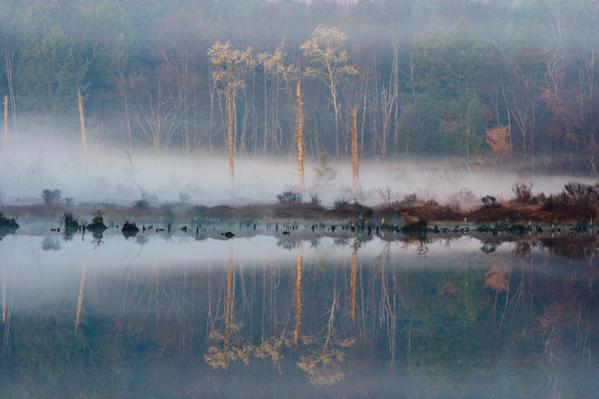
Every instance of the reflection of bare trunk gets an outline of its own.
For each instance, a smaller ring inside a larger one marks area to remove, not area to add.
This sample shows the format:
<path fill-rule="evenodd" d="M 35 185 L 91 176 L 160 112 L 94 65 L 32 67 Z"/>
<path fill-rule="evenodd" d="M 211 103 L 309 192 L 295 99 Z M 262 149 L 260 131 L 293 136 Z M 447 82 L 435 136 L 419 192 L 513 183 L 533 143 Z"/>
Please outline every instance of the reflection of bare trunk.
<path fill-rule="evenodd" d="M 234 152 L 234 92 L 233 85 L 229 83 L 227 86 L 226 95 L 227 117 L 227 154 L 229 166 L 229 172 L 232 192 L 235 188 L 235 175 Z"/>
<path fill-rule="evenodd" d="M 120 322 L 118 328 L 120 330 L 123 328 L 126 311 L 128 292 L 129 281 L 131 272 L 127 270 L 126 274 L 124 288 L 123 298 L 121 310 Z"/>
<path fill-rule="evenodd" d="M 303 191 L 305 187 L 304 172 L 303 149 L 303 102 L 301 86 L 301 80 L 298 80 L 296 84 L 296 91 L 297 113 L 297 135 L 296 133 L 298 152 L 298 174 L 300 185 L 301 190 Z"/>
<path fill-rule="evenodd" d="M 7 302 L 6 281 L 6 273 L 4 268 L 3 267 L 2 274 L 2 323 L 5 324 L 6 322 L 6 309 Z"/>
<path fill-rule="evenodd" d="M 6 155 L 8 151 L 8 97 L 6 94 L 4 97 L 3 119 L 3 150 Z"/>
<path fill-rule="evenodd" d="M 229 343 L 230 331 L 232 325 L 233 317 L 233 299 L 234 291 L 233 293 L 234 283 L 233 254 L 231 254 L 228 260 L 226 274 L 226 296 L 225 300 L 224 341 L 226 347 Z"/>
<path fill-rule="evenodd" d="M 297 258 L 296 273 L 295 298 L 295 326 L 293 331 L 293 335 L 294 345 L 297 347 L 299 344 L 301 328 L 301 322 L 302 300 L 302 290 L 303 256 L 303 250 L 300 246 L 300 251 Z"/>
<path fill-rule="evenodd" d="M 77 99 L 78 103 L 79 115 L 81 135 L 81 139 L 84 155 L 87 155 L 88 149 L 87 134 L 85 124 L 84 109 L 83 100 L 79 88 L 77 88 Z"/>
<path fill-rule="evenodd" d="M 352 148 L 352 186 L 354 193 L 357 191 L 359 174 L 359 159 L 358 140 L 358 136 L 357 132 L 358 128 L 358 112 L 356 107 L 353 107 L 351 111 L 352 121 L 351 135 L 352 139 L 351 150 Z"/>
<path fill-rule="evenodd" d="M 356 316 L 356 292 L 357 280 L 358 262 L 357 249 L 353 249 L 351 266 L 350 283 L 350 292 L 351 302 L 350 311 L 350 315 L 352 322 L 355 322 Z"/>
<path fill-rule="evenodd" d="M 325 352 L 333 335 L 334 324 L 335 318 L 335 313 L 337 302 L 337 274 L 335 268 L 334 285 L 332 294 L 333 298 L 333 301 L 331 305 L 331 308 L 327 325 L 327 335 L 324 347 Z"/>
<path fill-rule="evenodd" d="M 75 330 L 77 330 L 80 324 L 82 306 L 83 302 L 84 293 L 85 279 L 86 271 L 85 267 L 81 269 L 80 279 L 80 283 L 77 301 L 76 311 Z"/>

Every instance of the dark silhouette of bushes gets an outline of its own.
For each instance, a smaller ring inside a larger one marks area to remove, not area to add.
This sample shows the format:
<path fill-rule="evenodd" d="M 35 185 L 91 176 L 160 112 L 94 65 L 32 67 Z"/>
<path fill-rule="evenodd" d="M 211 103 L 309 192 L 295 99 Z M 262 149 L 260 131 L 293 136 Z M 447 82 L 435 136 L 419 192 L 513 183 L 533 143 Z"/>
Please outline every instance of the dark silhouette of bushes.
<path fill-rule="evenodd" d="M 532 192 L 532 184 L 518 183 L 513 186 L 512 190 L 514 194 L 513 201 L 524 204 L 528 204 L 536 202 Z"/>
<path fill-rule="evenodd" d="M 301 193 L 290 191 L 286 191 L 276 195 L 276 197 L 280 204 L 298 204 L 302 203 L 303 199 L 303 195 Z"/>
<path fill-rule="evenodd" d="M 62 193 L 61 190 L 55 189 L 54 190 L 48 189 L 44 189 L 41 196 L 43 200 L 46 205 L 51 205 L 56 203 L 60 201 Z"/>
<path fill-rule="evenodd" d="M 503 206 L 497 201 L 495 197 L 488 195 L 481 198 L 481 208 L 489 209 L 490 208 L 499 208 Z"/>
<path fill-rule="evenodd" d="M 151 207 L 150 202 L 145 199 L 141 199 L 136 201 L 135 201 L 133 205 L 134 208 L 141 211 L 148 211 Z"/>
<path fill-rule="evenodd" d="M 550 195 L 543 199 L 542 204 L 542 210 L 550 212 L 559 217 L 566 217 L 580 219 L 585 219 L 595 217 L 596 213 L 596 207 L 599 202 L 599 192 L 596 187 L 576 182 L 570 182 L 564 186 L 563 191 L 557 194 Z"/>

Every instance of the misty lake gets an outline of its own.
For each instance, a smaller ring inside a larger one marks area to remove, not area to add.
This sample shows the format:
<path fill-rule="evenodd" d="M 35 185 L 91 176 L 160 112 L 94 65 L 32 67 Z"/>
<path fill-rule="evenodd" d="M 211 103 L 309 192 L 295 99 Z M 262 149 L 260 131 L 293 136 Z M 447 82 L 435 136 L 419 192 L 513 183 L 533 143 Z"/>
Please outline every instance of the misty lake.
<path fill-rule="evenodd" d="M 128 240 L 120 234 L 62 236 L 26 233 L 3 236 L 0 242 L 0 270 L 2 305 L 2 350 L 0 354 L 0 398 L 194 398 L 198 397 L 473 398 L 592 398 L 599 392 L 599 365 L 594 354 L 598 346 L 599 290 L 594 237 L 519 240 L 506 242 L 463 237 L 425 241 L 372 239 L 362 243 L 350 238 L 312 237 L 297 238 L 260 235 L 223 240 L 182 235 L 141 234 Z"/>

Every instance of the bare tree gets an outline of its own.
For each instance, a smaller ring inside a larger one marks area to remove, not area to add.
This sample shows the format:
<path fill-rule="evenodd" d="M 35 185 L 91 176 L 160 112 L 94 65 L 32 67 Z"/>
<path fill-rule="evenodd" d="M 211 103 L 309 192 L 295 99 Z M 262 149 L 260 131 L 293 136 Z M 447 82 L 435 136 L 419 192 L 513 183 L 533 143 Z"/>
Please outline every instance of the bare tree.
<path fill-rule="evenodd" d="M 342 78 L 357 74 L 357 70 L 352 66 L 348 64 L 349 60 L 349 56 L 347 51 L 343 49 L 347 40 L 347 35 L 334 27 L 327 27 L 321 25 L 314 29 L 309 40 L 302 44 L 300 48 L 303 53 L 311 61 L 311 67 L 306 69 L 306 74 L 317 77 L 324 81 L 327 86 L 334 113 L 336 156 L 340 157 L 340 147 L 338 126 L 340 117 L 340 111 L 338 87 Z"/>
<path fill-rule="evenodd" d="M 227 122 L 227 153 L 229 164 L 229 172 L 233 192 L 235 188 L 235 154 L 234 141 L 235 119 L 235 91 L 245 86 L 244 79 L 246 75 L 255 65 L 255 61 L 252 55 L 252 49 L 248 48 L 244 50 L 235 49 L 230 42 L 222 43 L 216 41 L 208 51 L 208 55 L 211 63 L 211 79 L 218 85 L 222 85 L 221 90 L 225 90 Z"/>

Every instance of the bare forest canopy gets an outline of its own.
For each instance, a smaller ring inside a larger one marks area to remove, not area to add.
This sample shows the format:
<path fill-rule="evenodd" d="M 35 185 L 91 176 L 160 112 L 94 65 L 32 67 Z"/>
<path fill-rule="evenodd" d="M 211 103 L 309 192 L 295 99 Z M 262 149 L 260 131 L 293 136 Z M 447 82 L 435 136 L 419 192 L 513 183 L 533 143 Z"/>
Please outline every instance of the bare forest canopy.
<path fill-rule="evenodd" d="M 5 148 L 15 144 L 35 125 L 79 142 L 79 110 L 85 105 L 87 135 L 84 147 L 103 141 L 130 152 L 146 148 L 190 155 L 205 152 L 222 154 L 227 150 L 242 156 L 289 156 L 297 153 L 298 102 L 302 102 L 303 155 L 316 160 L 323 151 L 335 159 L 348 159 L 359 152 L 359 157 L 389 160 L 427 156 L 459 157 L 469 165 L 493 166 L 524 165 L 526 170 L 597 175 L 599 127 L 599 2 L 592 0 L 496 0 L 492 1 L 440 0 L 273 1 L 259 0 L 3 0 L 0 4 L 0 94 L 6 99 L 8 116 Z M 357 147 L 351 142 L 357 126 Z"/>

